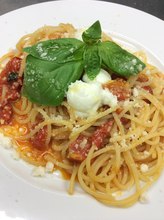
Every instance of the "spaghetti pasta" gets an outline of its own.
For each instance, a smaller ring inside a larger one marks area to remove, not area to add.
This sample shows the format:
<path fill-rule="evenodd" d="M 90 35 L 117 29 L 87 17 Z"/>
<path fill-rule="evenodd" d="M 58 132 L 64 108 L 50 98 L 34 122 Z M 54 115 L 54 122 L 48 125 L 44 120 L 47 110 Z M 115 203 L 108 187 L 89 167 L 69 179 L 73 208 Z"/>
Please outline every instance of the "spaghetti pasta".
<path fill-rule="evenodd" d="M 127 79 L 130 90 L 133 91 L 128 99 L 123 101 L 118 102 L 117 107 L 103 106 L 99 108 L 97 113 L 87 118 L 77 118 L 74 110 L 68 103 L 66 98 L 62 104 L 56 107 L 43 106 L 32 103 L 27 98 L 22 95 L 15 101 L 11 103 L 13 111 L 13 117 L 10 124 L 5 124 L 1 121 L 0 131 L 7 136 L 12 138 L 13 144 L 17 145 L 17 149 L 22 159 L 36 166 L 46 166 L 46 162 L 51 162 L 55 165 L 55 169 L 59 169 L 70 177 L 70 183 L 68 193 L 73 195 L 75 182 L 78 182 L 83 189 L 85 191 L 101 202 L 108 205 L 120 207 L 128 207 L 134 204 L 140 197 L 160 176 L 164 166 L 164 78 L 157 68 L 149 64 L 144 53 L 139 51 L 134 54 L 146 63 L 146 68 L 137 76 L 132 76 Z M 23 76 L 26 63 L 26 54 L 22 49 L 48 39 L 52 39 L 74 37 L 76 33 L 76 29 L 71 24 L 61 24 L 57 27 L 49 26 L 45 26 L 32 33 L 21 38 L 17 45 L 15 50 L 3 56 L 0 60 L 0 69 L 3 69 L 7 62 L 12 58 L 17 57 L 22 59 L 19 71 L 19 77 Z M 110 126 L 109 135 L 105 139 L 105 143 L 103 147 L 98 148 L 93 141 L 84 160 L 80 162 L 69 157 L 71 144 L 77 141 L 78 136 L 82 136 L 87 137 L 80 142 L 81 149 L 84 149 L 87 142 L 92 136 L 102 132 L 102 125 L 110 121 Z M 1 95 L 1 104 L 5 98 L 7 91 L 5 86 L 2 86 Z M 141 168 L 142 163 L 148 168 L 143 172 Z M 103 41 L 110 39 L 107 35 L 104 34 Z"/>

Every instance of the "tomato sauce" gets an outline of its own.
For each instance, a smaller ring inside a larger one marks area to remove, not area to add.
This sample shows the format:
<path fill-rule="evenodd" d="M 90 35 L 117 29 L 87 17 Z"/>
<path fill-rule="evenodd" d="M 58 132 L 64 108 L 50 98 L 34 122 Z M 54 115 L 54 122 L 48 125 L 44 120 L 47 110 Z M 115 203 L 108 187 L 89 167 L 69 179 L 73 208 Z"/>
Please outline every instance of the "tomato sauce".
<path fill-rule="evenodd" d="M 11 126 L 10 124 L 6 125 L 0 126 L 0 132 L 1 132 L 5 135 L 11 138 L 14 146 L 18 152 L 21 158 L 31 164 L 38 166 L 45 166 L 47 162 L 47 161 L 44 157 L 45 154 L 50 154 L 58 158 L 56 159 L 60 162 L 63 160 L 57 155 L 53 151 L 50 144 L 42 149 L 38 149 L 33 143 L 31 140 L 31 139 L 26 140 L 22 138 L 23 136 L 29 134 L 30 130 L 27 124 L 19 124 L 13 116 Z M 54 167 L 61 172 L 63 178 L 67 180 L 70 179 L 71 175 L 63 169 L 58 167 Z M 19 101 L 17 101 L 14 106 L 21 107 L 21 102 Z"/>
<path fill-rule="evenodd" d="M 0 125 L 9 124 L 11 123 L 13 114 L 13 111 L 11 103 L 19 99 L 20 97 L 20 93 L 22 85 L 22 77 L 19 77 L 18 73 L 20 69 L 21 63 L 21 59 L 17 57 L 14 57 L 8 62 L 6 66 L 2 71 L 0 75 Z M 4 93 L 3 95 L 3 91 L 5 91 Z"/>

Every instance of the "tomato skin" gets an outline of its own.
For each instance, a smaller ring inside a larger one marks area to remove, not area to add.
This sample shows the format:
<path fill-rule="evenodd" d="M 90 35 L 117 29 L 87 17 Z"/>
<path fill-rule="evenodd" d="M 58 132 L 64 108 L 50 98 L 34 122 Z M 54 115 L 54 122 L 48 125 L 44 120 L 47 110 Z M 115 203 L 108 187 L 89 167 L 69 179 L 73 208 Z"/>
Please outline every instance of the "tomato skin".
<path fill-rule="evenodd" d="M 18 72 L 20 68 L 21 64 L 21 59 L 17 57 L 14 57 L 7 63 L 5 67 L 2 71 L 0 75 L 0 123 L 1 125 L 6 124 L 10 124 L 12 120 L 13 111 L 11 103 L 14 101 L 15 101 L 20 98 L 20 92 L 22 85 L 22 78 L 20 77 L 18 77 Z M 2 93 L 4 86 L 5 88 L 5 96 L 2 101 L 2 98 L 1 100 L 2 94 Z M 12 81 L 12 78 L 8 76 L 10 76 L 10 74 L 15 74 L 15 79 L 14 77 Z"/>
<path fill-rule="evenodd" d="M 99 149 L 104 146 L 106 139 L 110 135 L 110 131 L 112 127 L 114 120 L 112 119 L 100 126 L 93 132 L 92 136 L 89 137 L 85 135 L 79 135 L 77 139 L 73 142 L 71 143 L 69 147 L 69 151 L 68 158 L 71 160 L 79 162 L 83 161 L 86 158 L 89 151 L 92 145 L 94 145 Z"/>
<path fill-rule="evenodd" d="M 45 126 L 37 132 L 31 139 L 31 142 L 33 146 L 34 147 L 39 150 L 42 151 L 46 150 L 47 148 L 46 142 L 47 134 L 47 126 Z"/>
<path fill-rule="evenodd" d="M 104 84 L 103 87 L 104 89 L 108 89 L 113 95 L 117 96 L 118 101 L 123 101 L 129 98 L 131 94 L 131 91 L 129 83 L 124 80 L 120 78 L 118 78 L 118 79 L 110 81 L 109 82 Z"/>

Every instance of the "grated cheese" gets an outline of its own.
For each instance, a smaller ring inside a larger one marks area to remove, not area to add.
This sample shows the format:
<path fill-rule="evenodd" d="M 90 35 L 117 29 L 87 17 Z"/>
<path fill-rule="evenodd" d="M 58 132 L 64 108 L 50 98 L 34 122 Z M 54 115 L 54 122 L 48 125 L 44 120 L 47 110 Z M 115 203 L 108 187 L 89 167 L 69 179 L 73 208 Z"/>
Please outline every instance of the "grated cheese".
<path fill-rule="evenodd" d="M 150 154 L 151 153 L 145 150 L 144 152 L 143 152 L 145 156 L 149 156 Z"/>
<path fill-rule="evenodd" d="M 147 131 L 143 131 L 142 134 L 144 136 L 146 136 L 148 134 Z"/>
<path fill-rule="evenodd" d="M 54 166 L 55 165 L 51 162 L 49 160 L 46 164 L 45 171 L 48 172 L 53 172 Z"/>
<path fill-rule="evenodd" d="M 145 204 L 149 203 L 149 198 L 147 194 L 145 193 L 144 193 L 140 195 L 139 199 L 140 203 Z"/>
<path fill-rule="evenodd" d="M 37 166 L 39 167 L 35 167 L 32 171 L 32 176 L 37 177 L 41 177 L 45 176 L 45 168 L 41 166 Z"/>
<path fill-rule="evenodd" d="M 122 139 L 120 143 L 121 146 L 126 148 L 127 147 L 128 147 L 125 139 Z"/>
<path fill-rule="evenodd" d="M 20 154 L 15 150 L 14 149 L 11 155 L 14 160 L 19 160 L 20 158 Z"/>
<path fill-rule="evenodd" d="M 145 74 L 148 75 L 152 74 L 151 73 L 149 69 L 147 70 L 146 70 Z"/>
<path fill-rule="evenodd" d="M 12 143 L 11 139 L 5 136 L 3 135 L 5 134 L 0 133 L 0 140 L 1 146 L 2 146 L 7 149 L 10 149 L 12 147 Z"/>
<path fill-rule="evenodd" d="M 137 88 L 134 88 L 133 91 L 133 96 L 136 97 L 139 95 L 139 92 Z"/>
<path fill-rule="evenodd" d="M 86 146 L 87 142 L 87 139 L 84 139 L 80 144 L 80 148 L 82 149 Z"/>
<path fill-rule="evenodd" d="M 141 172 L 144 173 L 148 171 L 149 169 L 148 165 L 146 164 L 141 164 L 140 167 Z"/>
<path fill-rule="evenodd" d="M 142 108 L 142 105 L 138 103 L 135 103 L 134 106 L 136 108 Z"/>

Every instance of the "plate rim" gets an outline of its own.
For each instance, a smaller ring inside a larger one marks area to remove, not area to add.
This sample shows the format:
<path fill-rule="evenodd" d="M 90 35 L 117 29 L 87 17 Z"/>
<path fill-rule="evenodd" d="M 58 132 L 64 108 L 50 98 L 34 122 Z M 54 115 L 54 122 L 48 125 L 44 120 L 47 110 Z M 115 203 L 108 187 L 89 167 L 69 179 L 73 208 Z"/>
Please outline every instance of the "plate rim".
<path fill-rule="evenodd" d="M 71 2 L 69 3 L 74 2 L 76 1 L 68 0 L 70 1 L 62 0 L 64 1 L 52 1 L 39 3 L 31 5 L 17 9 L 7 13 L 0 16 L 0 24 L 1 22 L 1 17 L 5 16 L 9 15 L 7 14 L 15 13 L 19 10 L 20 11 L 22 11 L 22 9 L 26 9 L 31 7 L 35 7 L 39 5 L 43 5 L 49 3 L 54 3 L 52 4 L 56 3 L 55 4 L 58 2 L 58 3 L 63 2 L 68 2 L 66 3 Z M 154 20 L 154 17 L 163 22 L 164 25 L 164 21 L 154 16 L 140 10 L 132 8 L 131 7 L 120 4 L 110 2 L 108 3 L 109 2 L 95 1 L 89 1 L 93 3 L 94 2 L 99 2 L 100 4 L 103 3 L 103 4 L 106 3 L 104 4 L 118 5 L 122 7 L 133 9 L 139 11 L 137 12 L 141 12 L 150 16 L 153 17 Z M 84 4 L 85 1 L 77 1 L 76 3 L 82 2 Z M 119 210 L 117 209 L 116 209 L 117 211 Z M 104 208 L 105 210 L 105 207 Z"/>

